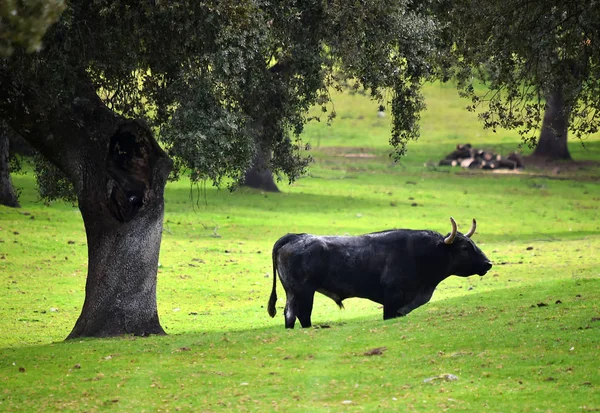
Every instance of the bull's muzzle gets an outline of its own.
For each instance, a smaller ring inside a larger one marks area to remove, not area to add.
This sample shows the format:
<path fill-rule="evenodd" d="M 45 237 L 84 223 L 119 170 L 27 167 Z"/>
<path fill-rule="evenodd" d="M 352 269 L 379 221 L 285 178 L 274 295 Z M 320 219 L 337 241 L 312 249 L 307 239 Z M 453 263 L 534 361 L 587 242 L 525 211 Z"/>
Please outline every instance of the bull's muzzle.
<path fill-rule="evenodd" d="M 485 275 L 492 267 L 493 266 L 491 262 L 489 261 L 484 262 L 484 263 L 480 272 L 478 272 L 478 275 L 481 276 Z"/>

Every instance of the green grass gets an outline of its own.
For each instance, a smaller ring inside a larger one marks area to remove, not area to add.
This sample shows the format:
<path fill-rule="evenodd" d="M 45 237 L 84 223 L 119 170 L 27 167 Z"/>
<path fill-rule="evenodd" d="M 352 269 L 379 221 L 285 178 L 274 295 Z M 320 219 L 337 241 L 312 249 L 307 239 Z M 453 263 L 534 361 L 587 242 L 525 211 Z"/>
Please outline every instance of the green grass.
<path fill-rule="evenodd" d="M 234 193 L 208 188 L 196 204 L 187 181 L 172 183 L 167 186 L 165 220 L 158 286 L 159 315 L 168 337 L 63 341 L 76 321 L 83 301 L 88 249 L 79 210 L 59 202 L 48 207 L 37 201 L 31 174 L 14 177 L 16 186 L 22 188 L 22 209 L 0 208 L 0 411 L 310 411 L 381 411 L 562 412 L 600 410 L 600 274 L 598 256 L 600 241 L 598 166 L 586 165 L 561 172 L 526 170 L 518 174 L 499 174 L 439 168 L 434 165 L 458 143 L 468 143 L 506 153 L 518 148 L 516 133 L 481 131 L 475 115 L 466 112 L 450 86 L 427 86 L 428 111 L 423 114 L 422 139 L 409 146 L 409 156 L 392 165 L 388 156 L 389 119 L 376 117 L 376 106 L 361 96 L 335 95 L 337 118 L 331 128 L 321 124 L 310 125 L 302 139 L 312 144 L 316 160 L 307 176 L 275 195 L 245 189 Z M 367 300 L 349 299 L 341 311 L 330 299 L 317 295 L 312 323 L 324 328 L 284 330 L 282 312 L 285 296 L 279 284 L 278 316 L 272 320 L 265 311 L 271 284 L 270 250 L 275 240 L 287 232 L 310 232 L 320 234 L 357 234 L 389 228 L 425 228 L 447 233 L 451 214 L 464 231 L 474 216 L 480 225 L 474 239 L 495 264 L 486 277 L 450 278 L 439 286 L 430 303 L 401 319 L 383 322 L 380 306 Z M 574 159 L 600 161 L 600 136 L 588 139 L 585 149 L 576 141 L 569 146 Z M 459 380 L 423 380 L 444 374 L 455 374 Z M 371 350 L 383 347 L 380 355 L 364 355 Z"/>

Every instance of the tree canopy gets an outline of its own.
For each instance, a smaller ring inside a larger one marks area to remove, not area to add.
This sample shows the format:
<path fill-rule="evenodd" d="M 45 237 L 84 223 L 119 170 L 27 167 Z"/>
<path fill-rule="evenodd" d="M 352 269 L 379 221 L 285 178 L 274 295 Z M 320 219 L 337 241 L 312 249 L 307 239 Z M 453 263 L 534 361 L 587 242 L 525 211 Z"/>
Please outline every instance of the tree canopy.
<path fill-rule="evenodd" d="M 307 121 L 307 109 L 317 103 L 327 106 L 329 88 L 342 78 L 352 79 L 357 87 L 366 87 L 375 99 L 383 100 L 382 90 L 391 89 L 391 110 L 395 117 L 391 142 L 399 154 L 404 154 L 406 141 L 418 137 L 418 113 L 423 107 L 418 84 L 429 71 L 428 59 L 435 27 L 433 20 L 421 13 L 420 6 L 407 1 L 388 2 L 372 0 L 354 3 L 311 1 L 274 2 L 262 1 L 223 2 L 111 2 L 95 1 L 70 1 L 61 19 L 47 34 L 43 50 L 35 54 L 17 53 L 1 67 L 7 82 L 39 88 L 46 109 L 79 99 L 83 90 L 96 91 L 103 104 L 126 117 L 147 119 L 160 130 L 160 137 L 179 167 L 193 171 L 196 179 L 208 178 L 218 184 L 225 175 L 238 180 L 251 163 L 258 142 L 273 149 L 272 169 L 294 180 L 302 173 L 309 159 L 302 151 L 303 145 L 295 139 Z M 267 117 L 272 129 L 267 133 L 258 126 Z"/>

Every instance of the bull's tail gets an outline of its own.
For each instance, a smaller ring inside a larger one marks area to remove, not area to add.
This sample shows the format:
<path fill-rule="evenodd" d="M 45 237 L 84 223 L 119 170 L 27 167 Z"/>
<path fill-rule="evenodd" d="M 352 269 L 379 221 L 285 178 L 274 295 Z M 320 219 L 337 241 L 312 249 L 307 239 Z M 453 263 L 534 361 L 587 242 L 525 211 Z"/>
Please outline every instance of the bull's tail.
<path fill-rule="evenodd" d="M 272 289 L 268 304 L 268 313 L 271 317 L 275 317 L 276 313 L 276 306 L 277 296 L 276 291 L 277 269 L 276 263 L 277 259 L 277 252 L 274 246 L 272 255 L 273 267 L 273 282 Z"/>
<path fill-rule="evenodd" d="M 277 261 L 279 249 L 289 242 L 292 239 L 296 238 L 300 234 L 287 234 L 278 240 L 277 240 L 273 247 L 272 254 L 273 276 L 273 281 L 271 294 L 269 300 L 267 309 L 270 316 L 273 317 L 276 315 L 276 306 L 277 296 L 276 292 L 277 274 Z"/>

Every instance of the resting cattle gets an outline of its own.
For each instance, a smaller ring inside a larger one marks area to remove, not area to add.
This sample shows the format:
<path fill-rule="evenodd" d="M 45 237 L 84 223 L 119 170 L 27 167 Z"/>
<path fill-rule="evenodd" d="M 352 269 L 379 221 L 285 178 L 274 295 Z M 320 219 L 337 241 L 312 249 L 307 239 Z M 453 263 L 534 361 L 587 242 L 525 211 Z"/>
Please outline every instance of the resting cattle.
<path fill-rule="evenodd" d="M 284 312 L 285 328 L 293 328 L 297 317 L 303 327 L 310 327 L 314 296 L 315 292 L 320 292 L 335 301 L 341 309 L 343 299 L 354 297 L 366 298 L 383 305 L 383 320 L 405 315 L 429 301 L 437 285 L 451 275 L 468 276 L 476 274 L 483 276 L 492 267 L 492 263 L 470 238 L 477 227 L 474 219 L 471 229 L 464 235 L 458 232 L 455 220 L 451 217 L 452 231 L 446 237 L 435 231 L 405 229 L 384 231 L 357 236 L 319 236 L 307 234 L 286 234 L 274 244 L 272 255 L 273 265 L 273 285 L 267 311 L 271 317 L 275 316 L 277 272 L 285 291 L 287 299 Z"/>

